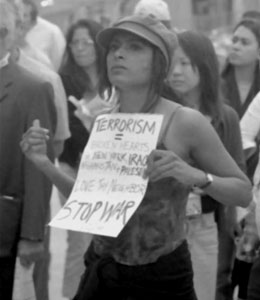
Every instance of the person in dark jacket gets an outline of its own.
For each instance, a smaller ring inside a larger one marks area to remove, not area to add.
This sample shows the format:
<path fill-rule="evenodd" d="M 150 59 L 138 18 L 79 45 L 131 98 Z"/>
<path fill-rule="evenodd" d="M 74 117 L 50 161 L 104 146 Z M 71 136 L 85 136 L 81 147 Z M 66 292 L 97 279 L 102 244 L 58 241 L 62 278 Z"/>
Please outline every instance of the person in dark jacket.
<path fill-rule="evenodd" d="M 34 166 L 26 160 L 20 148 L 20 141 L 23 134 L 35 118 L 39 119 L 41 124 L 46 126 L 50 133 L 50 138 L 47 144 L 47 151 L 49 158 L 53 161 L 54 157 L 53 140 L 53 135 L 56 129 L 56 113 L 53 96 L 53 90 L 50 84 L 37 78 L 28 71 L 18 65 L 10 55 L 15 39 L 18 22 L 16 9 L 9 1 L 1 0 L 0 5 L 0 265 L 0 299 L 12 300 L 13 281 L 17 256 L 23 266 L 28 266 L 41 259 L 44 252 L 45 226 L 47 221 L 52 185 Z"/>

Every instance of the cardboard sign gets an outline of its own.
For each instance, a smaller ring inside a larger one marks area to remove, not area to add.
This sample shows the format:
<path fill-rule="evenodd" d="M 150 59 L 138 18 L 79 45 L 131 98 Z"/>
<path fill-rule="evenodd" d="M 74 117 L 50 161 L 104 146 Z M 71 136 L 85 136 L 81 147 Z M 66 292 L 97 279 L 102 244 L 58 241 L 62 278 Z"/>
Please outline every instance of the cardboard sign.
<path fill-rule="evenodd" d="M 87 145 L 83 153 L 77 178 L 71 194 L 65 205 L 58 213 L 50 223 L 51 226 L 72 230 L 88 232 L 94 234 L 116 237 L 127 223 L 141 202 L 146 191 L 148 180 L 143 178 L 143 173 L 146 168 L 147 157 L 156 146 L 163 118 L 163 115 L 135 114 L 118 114 L 100 115 L 95 122 Z"/>

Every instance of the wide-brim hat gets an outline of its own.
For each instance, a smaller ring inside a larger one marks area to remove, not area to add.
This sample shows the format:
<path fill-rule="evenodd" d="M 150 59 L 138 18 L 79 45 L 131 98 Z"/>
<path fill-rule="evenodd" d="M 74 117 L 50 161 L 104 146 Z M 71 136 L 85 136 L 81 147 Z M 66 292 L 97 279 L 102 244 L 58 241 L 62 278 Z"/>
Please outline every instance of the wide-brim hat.
<path fill-rule="evenodd" d="M 134 34 L 143 39 L 147 41 L 159 49 L 162 53 L 164 57 L 166 62 L 167 72 L 170 70 L 172 58 L 174 53 L 174 51 L 178 44 L 177 35 L 162 24 L 159 20 L 152 16 L 146 16 L 134 15 L 132 16 L 126 17 L 120 20 L 110 27 L 103 30 L 97 35 L 97 41 L 102 47 L 107 49 L 113 37 L 117 33 L 122 32 L 126 32 Z"/>

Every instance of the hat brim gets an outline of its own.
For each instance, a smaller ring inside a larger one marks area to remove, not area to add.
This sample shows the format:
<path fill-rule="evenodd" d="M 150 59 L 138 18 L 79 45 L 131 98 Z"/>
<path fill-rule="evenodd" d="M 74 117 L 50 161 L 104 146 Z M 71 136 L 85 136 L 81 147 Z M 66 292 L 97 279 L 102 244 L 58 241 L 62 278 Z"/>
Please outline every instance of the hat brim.
<path fill-rule="evenodd" d="M 161 37 L 158 37 L 144 26 L 140 26 L 140 24 L 136 24 L 132 23 L 128 22 L 130 23 L 123 23 L 121 24 L 117 27 L 107 28 L 103 30 L 98 34 L 96 39 L 99 45 L 106 49 L 109 45 L 114 35 L 118 33 L 130 33 L 135 35 L 149 42 L 153 45 L 161 49 L 163 47 L 164 47 L 163 43 L 160 38 Z"/>
<path fill-rule="evenodd" d="M 162 53 L 165 58 L 166 63 L 167 67 L 167 70 L 169 70 L 171 58 L 168 52 L 167 45 L 162 36 L 158 30 L 158 24 L 147 24 L 141 20 L 137 19 L 140 17 L 135 16 L 127 19 L 123 19 L 123 20 L 112 27 L 104 29 L 97 35 L 96 40 L 99 45 L 106 49 L 110 46 L 109 45 L 115 34 L 122 33 L 130 33 L 144 40 L 154 46 L 158 48 Z M 164 26 L 162 25 L 164 31 Z"/>

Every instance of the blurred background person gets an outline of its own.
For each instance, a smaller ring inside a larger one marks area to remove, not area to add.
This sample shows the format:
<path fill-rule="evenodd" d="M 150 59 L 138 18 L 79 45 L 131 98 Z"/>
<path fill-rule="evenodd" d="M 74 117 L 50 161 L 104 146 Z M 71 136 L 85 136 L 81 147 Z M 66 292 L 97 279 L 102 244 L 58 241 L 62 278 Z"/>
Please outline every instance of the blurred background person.
<path fill-rule="evenodd" d="M 240 167 L 241 169 L 245 169 L 238 115 L 232 108 L 224 104 L 220 91 L 220 80 L 217 57 L 210 39 L 202 34 L 191 31 L 183 31 L 178 34 L 179 46 L 175 52 L 174 56 L 172 74 L 169 80 L 170 85 L 175 93 L 179 98 L 179 102 L 184 105 L 200 111 L 205 116 L 215 129 L 227 150 Z M 216 280 L 217 276 L 219 245 L 218 231 L 219 223 L 219 215 L 221 218 L 226 209 L 225 205 L 217 203 L 212 197 L 195 188 L 189 196 L 187 206 L 187 217 L 188 233 L 187 238 L 191 254 L 194 273 L 194 284 L 196 293 L 199 300 L 215 300 Z"/>
<path fill-rule="evenodd" d="M 26 161 L 20 149 L 20 141 L 24 131 L 35 118 L 39 118 L 40 122 L 46 125 L 50 133 L 47 149 L 49 158 L 54 161 L 53 137 L 56 125 L 56 113 L 53 98 L 53 91 L 51 85 L 43 80 L 36 77 L 31 73 L 17 64 L 13 59 L 11 52 L 16 42 L 17 28 L 21 22 L 19 10 L 12 1 L 0 0 L 0 92 L 0 186 L 1 204 L 0 231 L 0 299 L 11 300 L 12 295 L 14 272 L 16 257 L 20 258 L 21 264 L 26 267 L 42 259 L 44 252 L 45 226 L 48 219 L 49 203 L 52 186 L 49 181 L 36 170 L 34 166 Z M 5 199 L 16 206 L 20 200 L 22 206 L 15 215 L 9 214 L 8 206 L 4 216 L 2 208 Z M 17 223 L 19 231 L 15 233 L 9 231 Z M 8 217 L 8 223 L 1 224 Z M 5 243 L 11 240 L 12 244 Z"/>
<path fill-rule="evenodd" d="M 66 40 L 66 48 L 62 64 L 60 71 L 60 75 L 66 92 L 67 97 L 72 96 L 79 100 L 83 99 L 87 102 L 96 96 L 98 91 L 98 80 L 102 64 L 102 51 L 96 42 L 96 35 L 103 28 L 100 24 L 91 20 L 79 20 L 68 29 Z M 84 270 L 83 256 L 91 240 L 91 235 L 86 233 L 72 231 L 68 231 L 68 235 L 67 239 L 68 247 L 66 254 L 65 267 L 63 285 L 63 296 L 70 299 L 74 296 L 79 283 L 80 277 Z M 69 123 L 71 133 L 71 137 L 65 141 L 63 152 L 59 158 L 59 164 L 63 171 L 76 178 L 77 172 L 79 165 L 81 155 L 87 143 L 89 136 L 88 130 L 83 126 L 81 122 L 74 114 L 76 108 L 72 103 L 68 101 Z M 66 199 L 61 196 L 61 201 L 63 205 Z"/>
<path fill-rule="evenodd" d="M 19 14 L 21 19 L 17 25 L 16 38 L 11 53 L 12 59 L 31 73 L 40 80 L 43 80 L 50 83 L 54 92 L 54 102 L 56 110 L 57 120 L 56 128 L 53 139 L 53 144 L 55 156 L 57 158 L 63 150 L 63 146 L 64 142 L 70 135 L 68 120 L 68 113 L 66 96 L 60 76 L 53 70 L 36 59 L 37 57 L 28 56 L 28 52 L 24 50 L 24 45 L 29 43 L 24 40 L 27 32 L 27 27 L 25 26 L 24 11 L 24 5 L 23 0 L 16 0 L 16 5 L 19 10 Z M 37 300 L 48 300 L 49 294 L 48 288 L 49 278 L 50 253 L 49 248 L 50 232 L 50 228 L 46 226 L 44 242 L 44 254 L 41 259 L 36 262 L 34 269 L 34 281 Z M 49 216 L 46 221 L 46 224 L 49 220 Z"/>
<path fill-rule="evenodd" d="M 60 77 L 58 73 L 48 67 L 40 61 L 35 58 L 37 57 L 31 57 L 24 49 L 23 45 L 27 43 L 26 40 L 26 35 L 28 31 L 26 24 L 26 19 L 24 6 L 24 0 L 16 0 L 16 5 L 20 11 L 21 19 L 17 27 L 15 44 L 12 50 L 12 57 L 16 60 L 18 64 L 22 66 L 31 72 L 36 76 L 50 82 L 53 88 L 54 92 L 54 101 L 56 109 L 57 117 L 57 124 L 54 139 L 55 156 L 58 157 L 63 150 L 63 146 L 64 142 L 70 135 L 68 120 L 68 116 L 67 101 L 65 91 Z"/>
<path fill-rule="evenodd" d="M 259 60 L 260 38 L 260 24 L 256 21 L 249 19 L 244 19 L 237 24 L 233 32 L 231 49 L 227 59 L 227 63 L 222 73 L 223 85 L 223 92 L 230 105 L 235 109 L 241 118 L 252 100 L 259 90 L 260 89 L 259 72 Z"/>
<path fill-rule="evenodd" d="M 171 17 L 168 5 L 165 1 L 161 0 L 141 0 L 135 5 L 133 13 L 138 14 L 144 16 L 151 15 L 155 17 L 160 21 L 169 29 L 171 29 Z"/>
<path fill-rule="evenodd" d="M 260 299 L 260 286 L 259 282 L 260 274 L 260 256 L 258 253 L 258 256 L 255 261 L 251 269 L 248 285 L 247 300 L 256 300 Z M 259 232 L 258 238 L 260 237 L 260 233 Z M 259 219 L 257 220 L 259 223 Z M 259 218 L 259 214 L 258 217 Z"/>
<path fill-rule="evenodd" d="M 257 236 L 256 230 L 252 232 L 252 228 L 247 225 L 253 222 L 260 224 L 260 208 L 260 162 L 259 160 L 253 178 L 254 190 L 254 200 L 256 204 L 256 211 L 252 214 L 247 214 L 244 218 L 244 228 L 242 237 L 239 239 L 244 239 L 246 243 L 240 243 L 242 247 L 240 247 L 241 256 L 244 255 L 244 265 L 250 268 L 250 275 L 246 277 L 246 278 L 242 284 L 244 284 L 244 289 L 248 287 L 247 299 L 254 300 L 259 298 L 260 294 L 259 273 L 260 269 L 259 240 L 259 232 Z M 257 152 L 260 156 L 256 141 L 260 128 L 260 91 L 252 101 L 240 122 L 244 150 L 249 154 Z M 254 236 L 251 234 L 254 233 Z"/>
<path fill-rule="evenodd" d="M 233 25 L 228 25 L 230 26 L 219 27 L 221 28 L 216 28 L 212 30 L 209 36 L 212 41 L 220 64 L 220 66 L 221 73 L 226 64 L 226 62 L 232 43 Z M 255 10 L 250 10 L 246 11 L 241 15 L 240 20 L 247 19 L 251 19 L 256 21 L 260 21 L 260 12 Z"/>
<path fill-rule="evenodd" d="M 53 140 L 53 144 L 55 157 L 59 156 L 63 149 L 63 143 L 70 135 L 68 120 L 68 114 L 66 97 L 63 85 L 59 75 L 48 67 L 35 59 L 27 55 L 28 53 L 24 51 L 23 45 L 26 44 L 25 37 L 28 29 L 24 25 L 25 20 L 24 17 L 24 9 L 23 0 L 16 0 L 16 6 L 19 10 L 19 14 L 21 19 L 17 25 L 15 44 L 14 45 L 11 52 L 12 59 L 16 61 L 18 64 L 26 69 L 35 76 L 40 79 L 50 83 L 53 88 L 54 94 L 54 102 L 56 110 L 57 120 L 57 124 Z M 43 299 L 48 300 L 48 294 L 49 270 L 50 258 L 49 243 L 50 235 L 50 228 L 46 226 L 44 243 L 45 249 L 42 259 L 37 261 L 34 268 L 34 281 L 37 298 L 37 300 Z"/>
<path fill-rule="evenodd" d="M 27 18 L 25 25 L 28 31 L 26 38 L 28 43 L 44 52 L 47 55 L 56 71 L 59 69 L 64 51 L 65 47 L 65 39 L 63 34 L 60 28 L 56 25 L 47 20 L 40 17 L 37 5 L 35 0 L 23 0 L 25 7 L 25 14 Z"/>
<path fill-rule="evenodd" d="M 255 237 L 248 243 L 249 247 L 243 253 L 249 255 L 250 263 L 253 262 L 253 264 L 250 268 L 250 274 L 248 278 L 248 282 L 245 283 L 247 287 L 247 300 L 256 300 L 260 298 L 260 286 L 259 282 L 260 274 L 260 259 L 259 250 L 260 228 L 260 193 L 259 195 L 260 170 L 259 159 L 258 164 L 255 171 L 253 180 L 254 188 L 254 198 L 256 205 L 256 210 L 255 214 L 249 216 L 244 218 L 245 222 L 244 236 L 248 239 L 248 223 L 256 222 L 256 225 L 258 225 L 258 237 L 255 230 L 253 233 Z M 248 156 L 252 155 L 252 153 L 258 153 L 260 156 L 260 151 L 257 151 L 258 147 L 257 142 L 258 137 L 260 128 L 260 93 L 258 92 L 257 94 L 249 105 L 240 122 L 243 145 L 243 147 Z M 244 17 L 254 19 L 260 21 L 260 11 L 248 11 L 243 14 Z"/>
<path fill-rule="evenodd" d="M 20 33 L 24 32 L 18 36 L 19 40 L 19 46 L 24 52 L 28 56 L 35 60 L 40 62 L 42 64 L 51 69 L 53 69 L 53 66 L 50 60 L 46 54 L 38 48 L 33 46 L 34 45 L 29 44 L 25 37 L 29 29 L 26 25 L 28 21 L 29 15 L 28 10 L 27 10 L 23 0 L 19 0 L 15 3 L 20 6 L 19 7 L 23 16 L 23 21 L 20 25 Z"/>
<path fill-rule="evenodd" d="M 254 19 L 251 18 L 247 19 L 242 19 L 235 27 L 232 37 L 232 44 L 227 59 L 227 63 L 222 73 L 223 84 L 222 86 L 224 95 L 228 102 L 237 112 L 240 119 L 242 118 L 253 99 L 260 90 L 260 71 L 259 67 L 260 49 L 260 23 Z M 225 291 L 230 290 L 230 274 L 232 267 L 232 287 L 239 286 L 239 298 L 246 299 L 246 293 L 247 289 L 246 284 L 248 280 L 251 266 L 249 262 L 240 262 L 238 258 L 234 261 L 232 258 L 235 254 L 235 247 L 234 240 L 227 235 L 225 238 L 226 242 L 225 258 L 222 257 L 218 278 L 217 300 L 224 299 L 229 299 L 230 296 Z M 258 154 L 259 144 L 257 136 L 256 141 L 257 149 L 254 153 L 246 151 L 245 154 L 247 170 L 247 174 L 251 181 L 258 161 Z"/>

